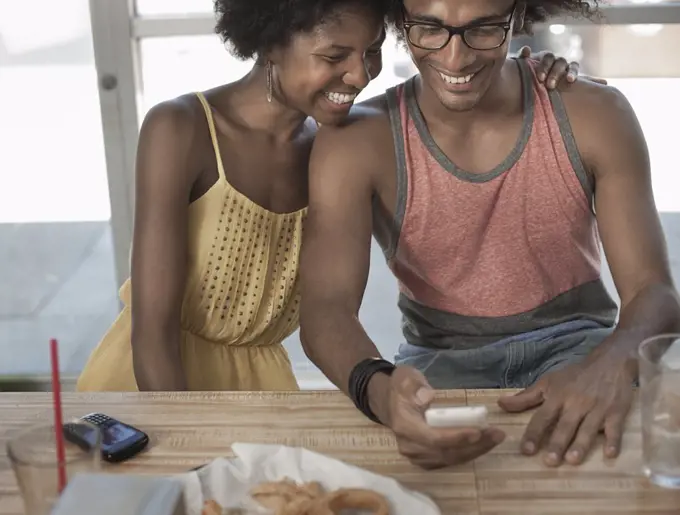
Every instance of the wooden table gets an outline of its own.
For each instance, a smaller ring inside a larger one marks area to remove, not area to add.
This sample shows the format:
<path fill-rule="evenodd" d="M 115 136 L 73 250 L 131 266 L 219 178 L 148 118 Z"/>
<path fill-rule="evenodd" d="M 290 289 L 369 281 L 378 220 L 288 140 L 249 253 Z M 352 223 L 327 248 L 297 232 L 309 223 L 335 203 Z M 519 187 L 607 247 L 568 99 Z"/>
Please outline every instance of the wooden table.
<path fill-rule="evenodd" d="M 617 461 L 605 462 L 599 447 L 580 468 L 566 466 L 556 469 L 545 468 L 540 457 L 526 457 L 518 454 L 518 441 L 531 414 L 509 415 L 500 411 L 495 402 L 502 391 L 442 391 L 440 401 L 456 404 L 486 404 L 491 412 L 491 423 L 503 428 L 508 436 L 505 442 L 489 454 L 468 465 L 436 471 L 424 471 L 411 465 L 398 455 L 390 432 L 365 420 L 340 392 L 264 393 L 210 393 L 64 394 L 65 418 L 101 411 L 137 426 L 150 434 L 150 450 L 127 464 L 117 465 L 113 470 L 124 472 L 166 474 L 183 472 L 221 456 L 230 456 L 230 443 L 237 441 L 281 444 L 305 447 L 397 479 L 410 488 L 429 494 L 439 505 L 443 514 L 541 514 L 576 513 L 587 515 L 599 513 L 622 514 L 645 513 L 680 514 L 680 493 L 651 486 L 641 475 L 641 442 L 639 409 L 634 407 L 624 440 L 624 452 Z M 50 420 L 50 394 L 42 393 L 0 394 L 0 515 L 20 515 L 22 507 L 14 476 L 4 452 L 5 441 L 15 431 L 30 424 Z"/>

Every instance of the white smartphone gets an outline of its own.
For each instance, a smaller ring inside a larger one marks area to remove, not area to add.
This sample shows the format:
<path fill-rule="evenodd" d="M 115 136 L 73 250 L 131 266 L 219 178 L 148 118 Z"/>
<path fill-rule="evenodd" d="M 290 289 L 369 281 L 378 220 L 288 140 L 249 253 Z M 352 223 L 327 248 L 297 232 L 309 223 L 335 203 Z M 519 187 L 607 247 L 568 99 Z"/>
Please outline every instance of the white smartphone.
<path fill-rule="evenodd" d="M 483 428 L 487 427 L 487 419 L 488 411 L 486 407 L 482 405 L 476 406 L 442 406 L 440 405 L 427 409 L 425 413 L 426 422 L 433 427 L 470 427 Z"/>

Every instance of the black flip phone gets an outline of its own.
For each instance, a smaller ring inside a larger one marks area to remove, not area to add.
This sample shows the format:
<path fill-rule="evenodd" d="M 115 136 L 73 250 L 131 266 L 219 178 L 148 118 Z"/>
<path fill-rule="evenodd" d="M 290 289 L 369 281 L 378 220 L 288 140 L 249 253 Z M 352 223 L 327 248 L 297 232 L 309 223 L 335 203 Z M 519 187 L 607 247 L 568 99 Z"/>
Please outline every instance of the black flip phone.
<path fill-rule="evenodd" d="M 80 419 L 99 428 L 101 435 L 101 444 L 102 458 L 109 462 L 120 462 L 129 459 L 137 454 L 145 448 L 149 441 L 148 435 L 137 429 L 101 413 L 91 413 Z M 84 449 L 90 449 L 95 440 L 91 430 L 84 425 L 66 423 L 63 427 L 65 439 Z"/>

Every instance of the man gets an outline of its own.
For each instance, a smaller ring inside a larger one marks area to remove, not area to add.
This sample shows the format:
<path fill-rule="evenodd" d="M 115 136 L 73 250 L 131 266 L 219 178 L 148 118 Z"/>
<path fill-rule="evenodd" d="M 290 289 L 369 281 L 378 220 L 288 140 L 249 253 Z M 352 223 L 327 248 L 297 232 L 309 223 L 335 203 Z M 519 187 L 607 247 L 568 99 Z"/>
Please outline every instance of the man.
<path fill-rule="evenodd" d="M 680 302 L 670 275 L 664 239 L 653 199 L 647 148 L 634 111 L 617 89 L 582 80 L 550 93 L 535 79 L 533 67 L 507 58 L 511 35 L 562 11 L 587 12 L 587 3 L 575 0 L 404 0 L 394 19 L 421 74 L 357 109 L 343 127 L 322 129 L 314 147 L 310 169 L 310 206 L 302 258 L 302 341 L 309 357 L 337 386 L 347 392 L 366 415 L 394 430 L 401 452 L 422 467 L 437 467 L 471 460 L 495 447 L 505 436 L 499 429 L 445 429 L 428 427 L 423 414 L 437 388 L 521 387 L 521 393 L 500 400 L 502 409 L 515 413 L 537 407 L 522 439 L 521 452 L 533 454 L 544 448 L 546 465 L 581 464 L 601 429 L 605 434 L 604 456 L 617 457 L 637 375 L 635 351 L 642 338 L 680 328 Z M 400 346 L 396 367 L 383 360 L 357 318 L 367 278 L 372 232 L 382 247 L 401 288 L 399 301 L 407 344 Z M 600 278 L 600 235 L 621 300 L 620 317 Z"/>

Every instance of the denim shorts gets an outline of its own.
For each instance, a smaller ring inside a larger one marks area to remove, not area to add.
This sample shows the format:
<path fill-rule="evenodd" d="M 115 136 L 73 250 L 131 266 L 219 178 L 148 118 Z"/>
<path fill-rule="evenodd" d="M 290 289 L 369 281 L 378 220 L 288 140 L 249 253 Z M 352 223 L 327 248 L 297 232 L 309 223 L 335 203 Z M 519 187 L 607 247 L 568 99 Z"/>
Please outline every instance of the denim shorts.
<path fill-rule="evenodd" d="M 397 364 L 413 366 L 424 374 L 434 389 L 526 388 L 547 373 L 581 361 L 613 332 L 613 328 L 590 321 L 570 321 L 558 325 L 503 339 L 481 347 L 469 349 L 441 349 L 404 344 L 400 345 L 395 360 Z"/>

